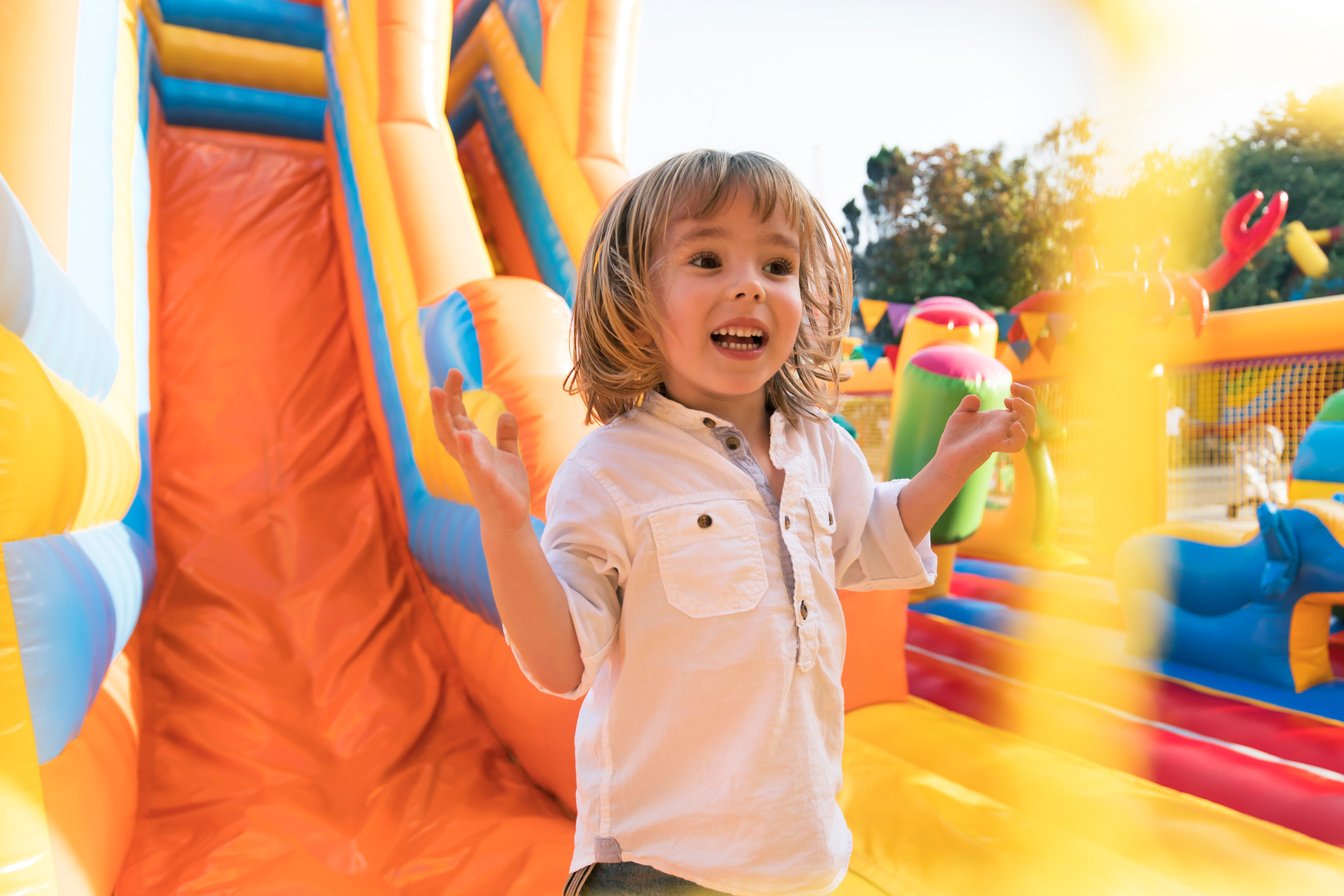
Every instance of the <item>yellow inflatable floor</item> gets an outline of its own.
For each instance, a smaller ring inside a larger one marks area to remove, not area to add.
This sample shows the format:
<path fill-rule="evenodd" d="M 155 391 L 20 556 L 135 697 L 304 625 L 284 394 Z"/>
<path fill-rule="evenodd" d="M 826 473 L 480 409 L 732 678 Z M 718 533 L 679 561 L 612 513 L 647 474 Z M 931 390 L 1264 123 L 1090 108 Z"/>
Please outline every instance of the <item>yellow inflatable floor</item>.
<path fill-rule="evenodd" d="M 874 705 L 848 714 L 842 801 L 856 839 L 850 874 L 838 893 L 842 896 L 867 896 L 878 893 L 1002 896 L 1009 894 L 1216 894 L 1220 896 L 1344 894 L 1344 851 L 1297 833 L 1125 773 L 1107 769 L 914 699 L 907 703 Z"/>

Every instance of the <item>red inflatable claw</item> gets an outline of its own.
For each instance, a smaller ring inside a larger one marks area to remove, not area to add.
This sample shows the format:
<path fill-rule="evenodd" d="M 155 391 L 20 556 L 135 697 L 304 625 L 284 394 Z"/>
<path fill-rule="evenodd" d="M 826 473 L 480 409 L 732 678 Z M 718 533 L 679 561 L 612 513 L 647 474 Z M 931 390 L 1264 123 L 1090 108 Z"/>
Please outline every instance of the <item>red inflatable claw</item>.
<path fill-rule="evenodd" d="M 1215 292 L 1223 288 L 1245 265 L 1254 255 L 1264 247 L 1278 230 L 1286 216 L 1288 197 L 1285 191 L 1276 192 L 1253 227 L 1247 228 L 1249 219 L 1264 198 L 1260 190 L 1253 190 L 1240 198 L 1227 212 L 1222 222 L 1221 236 L 1225 251 L 1206 269 L 1195 276 L 1207 292 Z"/>
<path fill-rule="evenodd" d="M 1185 300 L 1190 316 L 1194 333 L 1196 337 L 1200 335 L 1207 321 L 1210 310 L 1210 298 L 1208 292 L 1194 275 L 1181 273 L 1176 275 L 1173 282 L 1176 290 Z"/>

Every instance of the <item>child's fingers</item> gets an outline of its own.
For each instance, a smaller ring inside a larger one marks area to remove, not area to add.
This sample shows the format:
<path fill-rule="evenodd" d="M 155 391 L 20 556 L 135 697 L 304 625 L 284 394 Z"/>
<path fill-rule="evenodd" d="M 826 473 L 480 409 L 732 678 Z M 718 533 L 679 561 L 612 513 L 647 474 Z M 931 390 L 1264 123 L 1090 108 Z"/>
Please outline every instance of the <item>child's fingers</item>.
<path fill-rule="evenodd" d="M 449 409 L 455 418 L 469 418 L 463 399 L 463 385 L 464 377 L 460 370 L 453 368 L 448 372 L 445 388 L 448 397 Z"/>
<path fill-rule="evenodd" d="M 1033 389 L 1029 386 L 1023 383 L 1017 382 L 1013 382 L 1010 387 L 1011 394 L 1034 405 L 1035 401 L 1035 394 Z"/>
<path fill-rule="evenodd" d="M 503 412 L 497 422 L 497 433 L 495 447 L 502 451 L 516 455 L 520 455 L 519 446 L 519 430 L 517 418 L 509 412 Z"/>
<path fill-rule="evenodd" d="M 430 396 L 433 421 L 438 438 L 450 455 L 457 457 L 457 451 L 454 437 L 456 428 L 447 410 L 447 396 L 443 390 L 436 387 L 431 387 Z"/>
<path fill-rule="evenodd" d="M 1011 397 L 1004 400 L 1005 406 L 1014 417 L 1021 421 L 1028 434 L 1034 431 L 1036 420 L 1036 409 L 1030 401 L 1017 397 Z"/>

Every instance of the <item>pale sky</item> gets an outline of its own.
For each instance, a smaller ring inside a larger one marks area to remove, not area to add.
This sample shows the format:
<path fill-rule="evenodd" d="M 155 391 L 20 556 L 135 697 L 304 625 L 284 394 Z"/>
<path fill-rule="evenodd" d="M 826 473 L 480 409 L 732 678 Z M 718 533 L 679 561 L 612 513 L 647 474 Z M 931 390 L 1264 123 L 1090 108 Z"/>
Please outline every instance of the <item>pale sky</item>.
<path fill-rule="evenodd" d="M 633 175 L 677 151 L 702 146 L 766 151 L 782 160 L 801 177 L 838 219 L 844 202 L 860 194 L 867 158 L 884 144 L 925 151 L 948 141 L 982 149 L 998 142 L 1021 152 L 1055 122 L 1087 111 L 1096 120 L 1120 170 L 1151 147 L 1199 147 L 1215 134 L 1253 120 L 1260 109 L 1295 90 L 1301 97 L 1344 79 L 1344 0 L 1293 0 L 1272 11 L 1268 0 L 775 0 L 641 0 L 631 99 L 628 166 Z"/>

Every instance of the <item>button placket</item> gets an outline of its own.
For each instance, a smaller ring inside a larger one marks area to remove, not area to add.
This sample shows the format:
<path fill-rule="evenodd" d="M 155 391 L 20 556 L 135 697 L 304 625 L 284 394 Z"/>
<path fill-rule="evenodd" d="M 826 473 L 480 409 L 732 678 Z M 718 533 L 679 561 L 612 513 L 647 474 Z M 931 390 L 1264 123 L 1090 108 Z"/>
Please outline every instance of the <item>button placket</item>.
<path fill-rule="evenodd" d="M 814 596 L 812 579 L 806 572 L 811 566 L 807 548 L 803 545 L 797 530 L 792 524 L 793 518 L 809 512 L 799 489 L 797 475 L 785 466 L 786 483 L 781 502 L 781 524 L 783 540 L 795 570 L 805 571 L 794 576 L 793 601 L 797 664 L 800 671 L 807 672 L 815 663 L 818 650 L 819 629 L 814 606 L 808 606 Z"/>

